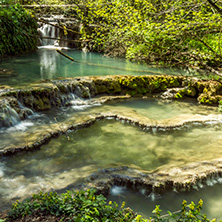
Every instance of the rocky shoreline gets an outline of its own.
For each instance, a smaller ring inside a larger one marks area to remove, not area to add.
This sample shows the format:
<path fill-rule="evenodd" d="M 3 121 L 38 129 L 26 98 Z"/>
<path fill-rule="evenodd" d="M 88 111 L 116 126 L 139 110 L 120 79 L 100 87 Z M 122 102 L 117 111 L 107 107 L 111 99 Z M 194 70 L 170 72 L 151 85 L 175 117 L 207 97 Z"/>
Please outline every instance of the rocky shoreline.
<path fill-rule="evenodd" d="M 56 80 L 19 88 L 10 88 L 0 90 L 0 126 L 6 127 L 8 119 L 4 118 L 6 112 L 10 112 L 22 120 L 26 119 L 31 113 L 71 105 L 72 93 L 83 99 L 90 100 L 93 102 L 103 104 L 111 100 L 120 99 L 125 100 L 133 97 L 142 98 L 153 97 L 163 99 L 177 99 L 194 98 L 198 103 L 216 106 L 222 98 L 222 84 L 216 81 L 206 81 L 179 76 L 105 76 L 101 77 L 91 77 L 75 78 Z M 92 174 L 86 178 L 86 182 L 76 187 L 78 189 L 95 187 L 99 193 L 108 194 L 112 186 L 117 185 L 124 186 L 130 189 L 142 191 L 146 196 L 152 193 L 163 193 L 169 190 L 177 190 L 178 192 L 186 190 L 197 189 L 210 183 L 217 183 L 221 182 L 222 174 L 222 161 L 218 159 L 216 160 L 198 162 L 168 169 L 157 169 L 152 172 L 142 171 L 128 167 L 123 167 L 104 169 Z M 200 115 L 194 116 L 189 116 L 156 121 L 135 114 L 121 112 L 121 110 L 114 110 L 108 112 L 92 113 L 84 117 L 72 117 L 65 121 L 62 127 L 57 123 L 53 123 L 47 128 L 41 127 L 33 133 L 27 134 L 27 140 L 13 145 L 1 148 L 0 155 L 5 156 L 12 155 L 18 152 L 23 152 L 29 150 L 38 149 L 52 138 L 66 133 L 70 130 L 77 130 L 81 128 L 89 127 L 97 121 L 105 119 L 112 119 L 133 125 L 146 131 L 171 130 L 188 126 L 194 124 L 222 120 L 222 114 L 204 116 Z"/>

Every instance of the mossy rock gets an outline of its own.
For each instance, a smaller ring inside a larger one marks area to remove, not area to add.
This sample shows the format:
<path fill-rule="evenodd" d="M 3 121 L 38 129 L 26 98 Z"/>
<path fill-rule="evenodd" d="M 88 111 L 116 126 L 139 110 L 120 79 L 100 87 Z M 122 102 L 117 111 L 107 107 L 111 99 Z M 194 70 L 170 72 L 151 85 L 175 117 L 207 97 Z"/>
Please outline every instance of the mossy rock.
<path fill-rule="evenodd" d="M 182 89 L 178 92 L 177 92 L 174 98 L 176 99 L 180 99 L 184 98 L 184 95 L 185 97 L 187 93 L 187 89 Z"/>
<path fill-rule="evenodd" d="M 219 100 L 219 98 L 215 96 L 210 96 L 205 94 L 201 94 L 198 98 L 199 103 L 208 105 L 217 104 L 218 104 Z"/>
<path fill-rule="evenodd" d="M 101 79 L 97 79 L 94 81 L 95 87 L 95 94 L 117 94 L 121 93 L 121 86 L 118 80 L 119 79 L 104 79 L 106 80 Z"/>
<path fill-rule="evenodd" d="M 197 94 L 197 92 L 195 88 L 191 86 L 189 87 L 188 88 L 186 92 L 186 95 L 190 97 L 195 97 Z"/>
<path fill-rule="evenodd" d="M 39 98 L 35 98 L 33 102 L 33 108 L 38 111 L 46 110 L 51 108 L 50 100 L 46 97 L 42 98 L 42 100 L 39 96 Z"/>
<path fill-rule="evenodd" d="M 57 86 L 60 92 L 63 93 L 69 93 L 69 91 L 67 87 L 67 85 L 63 84 L 58 84 Z"/>

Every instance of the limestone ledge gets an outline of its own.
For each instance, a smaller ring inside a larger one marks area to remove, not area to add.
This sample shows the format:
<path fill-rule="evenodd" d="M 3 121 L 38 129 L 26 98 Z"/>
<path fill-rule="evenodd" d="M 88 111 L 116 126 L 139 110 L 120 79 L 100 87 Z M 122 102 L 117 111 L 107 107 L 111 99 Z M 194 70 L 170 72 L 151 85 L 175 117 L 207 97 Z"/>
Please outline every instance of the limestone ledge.
<path fill-rule="evenodd" d="M 70 105 L 74 95 L 84 99 L 95 98 L 103 96 L 120 96 L 139 97 L 148 96 L 159 97 L 165 99 L 181 99 L 187 97 L 196 98 L 199 103 L 210 105 L 218 105 L 218 103 L 222 98 L 222 84 L 217 81 L 206 81 L 180 76 L 169 76 L 171 75 L 161 76 L 148 75 L 142 76 L 122 76 L 101 76 L 81 77 L 45 81 L 39 84 L 34 84 L 20 88 L 8 88 L 8 87 L 0 89 L 0 127 L 6 127 L 14 125 L 13 120 L 6 113 L 10 113 L 14 115 L 16 119 L 24 120 L 35 111 L 42 111 L 51 109 L 55 107 L 62 107 Z"/>
<path fill-rule="evenodd" d="M 216 115 L 212 114 L 208 115 L 180 115 L 169 119 L 155 120 L 140 115 L 134 112 L 126 112 L 126 110 L 122 110 L 118 108 L 110 111 L 97 113 L 93 112 L 92 113 L 88 112 L 88 115 L 73 116 L 62 122 L 43 125 L 28 131 L 22 132 L 19 140 L 17 139 L 15 143 L 10 142 L 10 145 L 4 147 L 0 147 L 0 156 L 6 156 L 14 154 L 18 152 L 29 151 L 29 150 L 38 149 L 45 143 L 53 138 L 64 134 L 68 136 L 68 132 L 71 130 L 77 130 L 88 127 L 95 123 L 97 121 L 107 119 L 113 119 L 117 121 L 120 121 L 125 124 L 130 124 L 141 129 L 150 133 L 154 133 L 158 131 L 163 131 L 179 129 L 183 127 L 187 127 L 193 124 L 202 124 L 210 122 L 214 122 L 217 123 L 222 121 L 222 115 L 218 114 Z M 125 97 L 103 97 L 98 101 L 105 101 L 118 98 L 127 98 Z M 15 131 L 15 137 L 19 138 L 18 137 L 17 133 L 19 132 Z M 13 138 L 13 133 L 11 135 Z"/>
<path fill-rule="evenodd" d="M 207 81 L 201 80 L 194 78 L 179 76 L 156 76 L 152 75 L 138 76 L 122 76 L 100 76 L 62 79 L 46 82 L 39 84 L 35 84 L 21 88 L 0 89 L 0 104 L 2 100 L 6 101 L 19 112 L 19 106 L 12 102 L 12 98 L 16 99 L 24 106 L 32 109 L 36 111 L 51 109 L 52 107 L 56 107 L 69 105 L 70 97 L 71 93 L 83 98 L 91 98 L 102 95 L 120 95 L 141 96 L 167 92 L 168 88 L 169 89 L 175 88 L 179 89 L 170 95 L 177 100 L 186 96 L 196 98 L 199 103 L 206 104 L 217 104 L 222 98 L 222 85 L 220 82 L 211 80 Z M 167 99 L 167 93 L 163 96 Z"/>
<path fill-rule="evenodd" d="M 168 191 L 172 191 L 173 190 L 177 192 L 196 190 L 203 188 L 205 186 L 211 186 L 217 183 L 222 183 L 222 159 L 216 159 L 211 161 L 204 161 L 187 164 L 180 167 L 162 168 L 156 170 L 152 172 L 141 171 L 137 169 L 133 169 L 126 166 L 121 167 L 104 169 L 92 174 L 87 178 L 87 182 L 84 186 L 87 188 L 96 188 L 98 192 L 103 194 L 107 196 L 112 186 L 122 186 L 132 190 L 138 191 L 147 196 L 151 194 L 162 194 Z"/>
<path fill-rule="evenodd" d="M 123 96 L 128 95 L 127 98 L 134 96 L 138 96 L 155 95 L 160 96 L 164 94 L 163 98 L 169 98 L 180 99 L 186 96 L 196 98 L 199 103 L 210 105 L 217 105 L 222 98 L 222 84 L 217 81 L 206 81 L 179 76 L 104 76 L 100 77 L 88 77 L 64 79 L 58 80 L 32 85 L 21 88 L 6 88 L 0 89 L 0 112 L 8 105 L 14 109 L 19 114 L 22 112 L 23 106 L 35 111 L 47 110 L 55 107 L 66 106 L 70 105 L 70 94 L 74 94 L 83 98 L 92 98 L 104 95 L 113 96 Z M 161 193 L 170 190 L 175 189 L 179 191 L 199 188 L 207 184 L 221 181 L 222 173 L 222 160 L 213 160 L 189 164 L 185 166 L 178 167 L 174 167 L 167 169 L 158 169 L 153 172 L 142 172 L 138 170 L 127 167 L 122 167 L 114 169 L 105 169 L 90 175 L 84 187 L 96 187 L 98 192 L 107 193 L 112 185 L 118 185 L 125 186 L 131 189 L 143 191 L 147 195 L 151 193 Z M 10 146 L 4 147 L 0 150 L 0 156 L 6 156 L 18 152 L 40 148 L 40 146 L 52 138 L 66 133 L 70 130 L 76 130 L 81 128 L 90 126 L 98 120 L 111 118 L 135 125 L 144 130 L 151 130 L 155 129 L 166 130 L 170 130 L 190 124 L 218 120 L 218 116 L 197 116 L 191 118 L 164 120 L 165 122 L 157 122 L 139 117 L 124 115 L 120 113 L 95 113 L 80 119 L 70 120 L 66 123 L 63 123 L 62 127 L 58 124 L 51 124 L 48 128 L 41 127 L 31 136 L 27 136 L 28 140 Z M 166 94 L 170 91 L 170 95 Z"/>

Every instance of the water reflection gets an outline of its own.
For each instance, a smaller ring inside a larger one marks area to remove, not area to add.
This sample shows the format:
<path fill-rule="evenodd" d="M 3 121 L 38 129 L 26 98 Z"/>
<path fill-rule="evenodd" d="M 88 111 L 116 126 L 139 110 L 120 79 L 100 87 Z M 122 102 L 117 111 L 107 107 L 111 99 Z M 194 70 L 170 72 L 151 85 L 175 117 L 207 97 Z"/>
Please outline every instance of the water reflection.
<path fill-rule="evenodd" d="M 157 68 L 151 67 L 145 64 L 140 64 L 128 61 L 124 59 L 114 58 L 109 58 L 105 57 L 98 53 L 84 52 L 76 50 L 65 50 L 65 53 L 74 58 L 77 62 L 73 62 L 64 57 L 60 55 L 55 51 L 56 47 L 49 46 L 51 49 L 44 47 L 39 49 L 35 52 L 30 53 L 19 56 L 1 59 L 0 66 L 3 68 L 13 69 L 17 74 L 17 76 L 10 78 L 0 78 L 0 84 L 5 85 L 23 85 L 26 83 L 31 83 L 45 79 L 52 79 L 62 77 L 90 76 L 101 75 L 126 75 L 163 74 L 167 74 L 178 75 L 185 74 L 184 70 L 177 69 Z"/>
<path fill-rule="evenodd" d="M 56 78 L 57 70 L 57 60 L 59 55 L 48 50 L 43 50 L 41 54 L 39 55 L 40 63 L 40 75 L 41 79 L 52 79 Z"/>

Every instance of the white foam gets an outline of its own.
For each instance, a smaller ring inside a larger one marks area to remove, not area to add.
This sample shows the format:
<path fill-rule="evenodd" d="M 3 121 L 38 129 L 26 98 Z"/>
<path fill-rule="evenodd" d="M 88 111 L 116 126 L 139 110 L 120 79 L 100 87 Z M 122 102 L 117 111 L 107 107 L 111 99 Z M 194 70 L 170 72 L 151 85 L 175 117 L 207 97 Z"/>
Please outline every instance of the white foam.
<path fill-rule="evenodd" d="M 149 198 L 150 196 L 151 201 L 155 201 L 156 197 L 155 193 L 151 192 L 153 193 L 150 193 Z"/>
<path fill-rule="evenodd" d="M 140 192 L 142 195 L 145 195 L 146 191 L 146 189 L 141 189 Z"/>
<path fill-rule="evenodd" d="M 123 187 L 117 186 L 113 186 L 111 189 L 110 193 L 114 196 L 116 196 L 124 193 L 125 192 L 125 188 Z"/>
<path fill-rule="evenodd" d="M 2 164 L 0 164 L 0 178 L 4 176 L 4 165 Z"/>
<path fill-rule="evenodd" d="M 66 49 L 64 50 L 68 50 L 71 48 L 65 47 L 60 47 L 53 45 L 47 45 L 43 46 L 38 46 L 38 49 L 48 49 L 57 50 L 55 49 L 61 50 Z"/>
<path fill-rule="evenodd" d="M 72 104 L 72 108 L 75 110 L 84 110 L 91 107 L 95 106 L 99 106 L 102 104 L 98 103 L 88 100 L 82 100 L 79 98 L 75 98 L 77 99 L 73 99 L 70 103 Z"/>
<path fill-rule="evenodd" d="M 34 123 L 30 121 L 23 121 L 14 126 L 9 128 L 10 129 L 7 129 L 8 132 L 15 131 L 23 131 L 27 130 L 27 128 L 34 125 Z"/>

